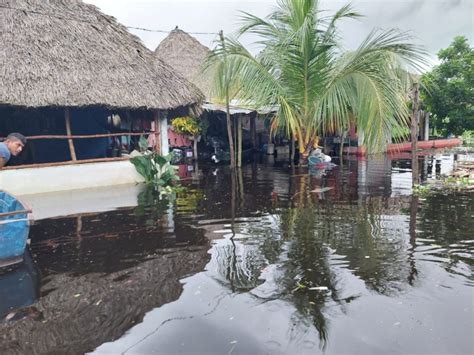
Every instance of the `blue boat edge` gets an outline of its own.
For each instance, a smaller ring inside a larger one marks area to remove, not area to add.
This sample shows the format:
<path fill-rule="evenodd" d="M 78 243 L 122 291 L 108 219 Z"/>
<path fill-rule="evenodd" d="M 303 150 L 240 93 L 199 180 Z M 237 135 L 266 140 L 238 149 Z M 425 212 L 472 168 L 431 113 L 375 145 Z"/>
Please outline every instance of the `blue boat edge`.
<path fill-rule="evenodd" d="M 0 269 L 22 263 L 24 260 L 25 251 L 27 247 L 29 235 L 29 229 L 33 221 L 33 216 L 31 207 L 26 203 L 16 196 L 4 190 L 0 190 Z M 2 214 L 15 212 L 16 210 L 20 213 L 2 216 Z"/>

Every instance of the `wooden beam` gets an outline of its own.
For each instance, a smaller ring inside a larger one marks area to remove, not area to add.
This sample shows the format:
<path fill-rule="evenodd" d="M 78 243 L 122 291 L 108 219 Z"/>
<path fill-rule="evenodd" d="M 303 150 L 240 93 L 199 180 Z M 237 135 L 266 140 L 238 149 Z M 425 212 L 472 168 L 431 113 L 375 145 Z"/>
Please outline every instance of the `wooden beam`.
<path fill-rule="evenodd" d="M 32 213 L 32 210 L 30 209 L 26 210 L 22 210 L 6 212 L 0 213 L 0 217 L 4 217 L 16 215 L 23 214 L 27 214 Z"/>
<path fill-rule="evenodd" d="M 71 136 L 71 131 L 70 116 L 70 112 L 69 108 L 65 108 L 65 118 L 66 132 L 68 136 Z M 68 138 L 68 142 L 70 151 L 71 159 L 72 161 L 76 161 L 77 159 L 75 150 L 73 142 L 74 141 L 70 138 Z"/>
<path fill-rule="evenodd" d="M 131 133 L 133 132 L 111 133 L 102 134 L 80 135 L 48 135 L 28 136 L 24 137 L 29 141 L 33 140 L 50 139 L 80 139 L 103 138 L 109 137 L 132 136 L 142 136 L 142 135 L 146 136 L 152 134 L 159 134 L 153 130 L 148 132 L 139 132 Z M 7 138 L 5 137 L 0 137 L 0 139 Z"/>

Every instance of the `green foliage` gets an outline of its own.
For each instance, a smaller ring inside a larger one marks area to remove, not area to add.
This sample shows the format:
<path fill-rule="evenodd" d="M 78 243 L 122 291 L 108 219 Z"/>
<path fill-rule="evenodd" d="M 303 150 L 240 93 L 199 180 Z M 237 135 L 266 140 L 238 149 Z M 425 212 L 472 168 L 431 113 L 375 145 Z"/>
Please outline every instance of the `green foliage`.
<path fill-rule="evenodd" d="M 140 151 L 142 152 L 146 152 L 148 149 L 148 143 L 147 139 L 143 136 L 141 136 L 138 143 Z"/>
<path fill-rule="evenodd" d="M 426 197 L 431 195 L 436 192 L 449 193 L 456 191 L 470 190 L 474 184 L 474 181 L 470 180 L 469 177 L 452 176 L 448 176 L 440 179 L 431 181 L 426 185 L 413 185 L 413 195 L 422 197 Z"/>
<path fill-rule="evenodd" d="M 135 167 L 138 173 L 143 176 L 147 185 L 153 185 L 161 191 L 166 192 L 179 178 L 176 174 L 177 167 L 171 165 L 171 156 L 169 155 L 164 157 L 154 152 L 145 149 L 144 153 L 139 153 L 130 159 L 130 161 Z M 142 150 L 144 142 L 141 139 L 139 145 Z"/>
<path fill-rule="evenodd" d="M 474 130 L 466 130 L 462 133 L 462 137 L 463 145 L 468 146 L 474 146 Z"/>
<path fill-rule="evenodd" d="M 155 187 L 151 185 L 146 185 L 143 191 L 141 191 L 137 197 L 137 206 L 135 209 L 135 213 L 137 217 L 146 217 L 150 218 L 150 223 L 155 223 L 166 211 L 168 207 L 170 202 L 173 202 L 173 195 L 169 195 L 166 199 L 162 198 L 162 192 L 156 191 Z"/>
<path fill-rule="evenodd" d="M 431 190 L 429 186 L 425 185 L 414 185 L 412 189 L 412 192 L 414 196 L 426 197 L 427 196 L 431 193 Z"/>
<path fill-rule="evenodd" d="M 421 89 L 421 97 L 424 108 L 433 114 L 432 122 L 436 128 L 445 134 L 452 133 L 456 135 L 460 135 L 466 130 L 474 130 L 474 50 L 469 45 L 467 38 L 463 36 L 456 36 L 448 48 L 439 51 L 438 58 L 442 61 L 439 65 L 434 67 L 430 72 L 424 74 L 421 79 L 422 83 L 430 89 Z"/>
<path fill-rule="evenodd" d="M 181 211 L 185 211 L 189 213 L 197 213 L 199 206 L 199 202 L 204 198 L 202 191 L 197 189 L 192 189 L 188 188 L 179 192 L 176 197 L 176 205 Z"/>
<path fill-rule="evenodd" d="M 229 38 L 219 44 L 209 58 L 223 67 L 215 72 L 213 87 L 254 107 L 278 107 L 275 123 L 277 127 L 296 137 L 301 153 L 309 152 L 319 135 L 340 132 L 347 129 L 351 121 L 356 121 L 359 132 L 363 132 L 363 143 L 371 150 L 380 149 L 388 140 L 393 130 L 400 132 L 408 123 L 409 113 L 406 105 L 407 93 L 411 78 L 404 69 L 418 70 L 425 61 L 425 52 L 411 43 L 411 36 L 394 30 L 372 32 L 355 51 L 341 51 L 340 35 L 337 26 L 340 20 L 360 17 L 349 5 L 345 5 L 331 17 L 324 16 L 319 7 L 319 2 L 314 0 L 280 0 L 276 10 L 264 19 L 247 13 L 243 14 L 240 34 L 252 34 L 260 37 L 257 43 L 265 47 L 256 58 L 240 44 L 237 39 Z"/>

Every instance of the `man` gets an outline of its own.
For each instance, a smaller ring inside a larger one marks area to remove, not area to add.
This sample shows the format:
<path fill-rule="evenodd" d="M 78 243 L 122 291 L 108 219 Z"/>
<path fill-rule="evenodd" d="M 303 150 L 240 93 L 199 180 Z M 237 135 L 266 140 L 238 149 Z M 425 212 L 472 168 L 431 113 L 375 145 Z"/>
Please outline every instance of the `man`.
<path fill-rule="evenodd" d="M 18 133 L 10 133 L 4 142 L 0 142 L 0 168 L 4 167 L 10 159 L 11 155 L 16 156 L 20 154 L 26 144 L 26 138 L 22 134 Z"/>

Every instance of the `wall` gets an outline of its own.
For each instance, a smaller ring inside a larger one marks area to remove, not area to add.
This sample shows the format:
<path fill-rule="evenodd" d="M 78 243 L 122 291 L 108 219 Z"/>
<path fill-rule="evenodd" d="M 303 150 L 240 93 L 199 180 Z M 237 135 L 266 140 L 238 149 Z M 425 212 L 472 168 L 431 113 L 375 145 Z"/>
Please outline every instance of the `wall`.
<path fill-rule="evenodd" d="M 16 195 L 21 195 L 50 192 L 89 188 L 127 184 L 131 184 L 143 181 L 143 179 L 136 171 L 134 166 L 127 160 L 121 161 L 79 164 L 19 169 L 0 170 L 0 189 Z"/>

